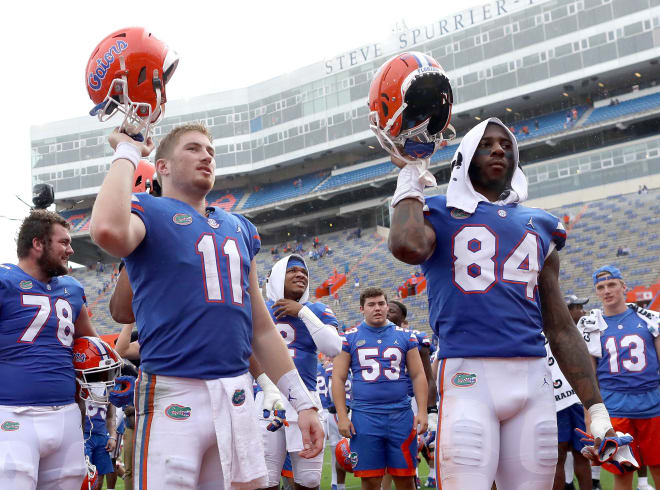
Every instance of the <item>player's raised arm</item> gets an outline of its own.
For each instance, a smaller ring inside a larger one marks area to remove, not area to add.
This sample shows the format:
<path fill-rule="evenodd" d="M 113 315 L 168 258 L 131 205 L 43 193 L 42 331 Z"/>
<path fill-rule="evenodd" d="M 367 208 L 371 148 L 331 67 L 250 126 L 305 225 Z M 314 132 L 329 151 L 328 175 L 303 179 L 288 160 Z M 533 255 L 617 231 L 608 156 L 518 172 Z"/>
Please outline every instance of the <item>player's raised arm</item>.
<path fill-rule="evenodd" d="M 93 207 L 90 226 L 90 234 L 95 243 L 112 255 L 118 257 L 128 256 L 139 244 L 145 236 L 145 228 L 143 222 L 131 213 L 131 192 L 133 185 L 132 179 L 140 158 L 148 156 L 154 148 L 152 140 L 148 138 L 146 144 L 135 141 L 129 136 L 115 129 L 108 139 L 109 144 L 115 151 L 110 169 L 104 180 Z"/>
<path fill-rule="evenodd" d="M 423 187 L 419 180 L 419 170 L 411 165 L 405 165 L 400 172 L 394 197 L 392 201 L 393 210 L 388 241 L 389 249 L 396 258 L 408 264 L 420 264 L 430 257 L 435 248 L 436 237 L 432 226 L 424 219 L 423 208 L 424 202 Z M 405 163 L 393 156 L 392 160 L 395 165 L 400 166 Z"/>
<path fill-rule="evenodd" d="M 602 439 L 606 433 L 614 435 L 609 417 L 603 403 L 599 389 L 591 357 L 584 342 L 576 328 L 560 291 L 558 278 L 559 274 L 559 257 L 557 252 L 553 251 L 548 257 L 540 274 L 538 283 L 543 321 L 543 328 L 551 349 L 557 361 L 562 372 L 591 416 L 590 430 L 597 439 Z"/>

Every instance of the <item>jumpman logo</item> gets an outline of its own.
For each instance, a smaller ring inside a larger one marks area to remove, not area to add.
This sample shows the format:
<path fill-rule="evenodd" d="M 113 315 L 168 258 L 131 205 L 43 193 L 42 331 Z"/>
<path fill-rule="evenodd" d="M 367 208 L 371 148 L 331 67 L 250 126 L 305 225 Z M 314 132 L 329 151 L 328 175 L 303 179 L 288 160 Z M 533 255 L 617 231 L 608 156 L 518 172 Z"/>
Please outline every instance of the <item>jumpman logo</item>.
<path fill-rule="evenodd" d="M 289 402 L 293 402 L 291 401 L 298 399 L 294 397 L 293 397 L 291 393 L 291 390 L 289 390 L 288 398 L 287 396 Z"/>
<path fill-rule="evenodd" d="M 545 376 L 544 378 L 544 385 L 549 385 L 548 381 L 547 380 Z"/>

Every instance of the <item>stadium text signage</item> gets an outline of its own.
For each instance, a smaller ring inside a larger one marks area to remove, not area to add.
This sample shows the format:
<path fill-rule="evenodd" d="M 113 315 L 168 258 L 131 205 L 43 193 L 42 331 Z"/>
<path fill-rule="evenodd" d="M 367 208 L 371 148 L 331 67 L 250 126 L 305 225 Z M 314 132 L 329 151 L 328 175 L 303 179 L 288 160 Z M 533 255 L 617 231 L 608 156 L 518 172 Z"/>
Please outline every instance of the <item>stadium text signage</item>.
<path fill-rule="evenodd" d="M 325 75 L 330 75 L 378 58 L 385 54 L 393 53 L 408 49 L 413 49 L 420 44 L 448 35 L 493 19 L 519 11 L 530 6 L 544 3 L 549 0 L 495 0 L 481 6 L 461 11 L 426 26 L 407 30 L 396 34 L 385 42 L 369 44 L 341 54 L 324 62 Z"/>

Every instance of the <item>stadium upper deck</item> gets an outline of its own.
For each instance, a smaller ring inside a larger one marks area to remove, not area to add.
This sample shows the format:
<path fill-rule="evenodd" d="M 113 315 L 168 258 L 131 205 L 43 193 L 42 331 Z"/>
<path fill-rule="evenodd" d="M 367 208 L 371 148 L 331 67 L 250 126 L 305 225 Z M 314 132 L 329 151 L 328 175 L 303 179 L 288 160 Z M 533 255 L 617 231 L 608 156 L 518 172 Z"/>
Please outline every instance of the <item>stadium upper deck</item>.
<path fill-rule="evenodd" d="M 168 115 L 155 132 L 159 134 L 184 121 L 203 120 L 213 132 L 217 155 L 218 175 L 245 174 L 291 164 L 328 151 L 365 159 L 368 155 L 355 156 L 358 151 L 368 151 L 360 142 L 373 140 L 367 124 L 366 96 L 373 72 L 386 58 L 400 51 L 414 49 L 431 53 L 449 73 L 456 96 L 455 115 L 478 114 L 486 107 L 492 112 L 500 112 L 514 99 L 520 107 L 530 98 L 558 98 L 576 82 L 616 84 L 636 70 L 641 72 L 655 61 L 660 43 L 660 0 L 496 0 L 477 8 L 458 13 L 425 26 L 399 32 L 384 42 L 365 46 L 250 87 L 168 103 Z M 57 200 L 95 195 L 109 166 L 110 150 L 105 142 L 106 127 L 89 117 L 56 122 L 32 128 L 32 183 L 47 181 L 55 185 Z"/>

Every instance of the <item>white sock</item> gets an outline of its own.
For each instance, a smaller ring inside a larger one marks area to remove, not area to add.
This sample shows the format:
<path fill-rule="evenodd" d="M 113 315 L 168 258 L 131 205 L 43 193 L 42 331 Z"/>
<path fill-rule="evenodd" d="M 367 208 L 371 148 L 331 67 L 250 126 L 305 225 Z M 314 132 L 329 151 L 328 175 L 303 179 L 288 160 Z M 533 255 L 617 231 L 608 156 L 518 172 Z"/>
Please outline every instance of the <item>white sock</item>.
<path fill-rule="evenodd" d="M 434 463 L 429 469 L 429 474 L 428 476 L 435 479 L 435 468 Z"/>
<path fill-rule="evenodd" d="M 337 486 L 337 490 L 345 490 L 345 484 L 336 484 Z"/>
<path fill-rule="evenodd" d="M 564 463 L 565 481 L 567 483 L 572 483 L 573 481 L 574 463 L 574 459 L 572 454 L 573 453 L 569 451 L 566 456 L 565 465 Z"/>
<path fill-rule="evenodd" d="M 330 446 L 331 452 L 330 450 L 331 456 L 331 484 L 333 485 L 337 485 L 337 475 L 336 464 L 335 447 L 337 446 Z M 339 490 L 339 486 L 338 489 Z"/>
<path fill-rule="evenodd" d="M 592 479 L 596 480 L 600 480 L 601 468 L 601 466 L 592 466 L 591 469 Z"/>
<path fill-rule="evenodd" d="M 638 487 L 640 487 L 640 489 L 645 488 L 648 486 L 648 477 L 638 477 Z"/>

